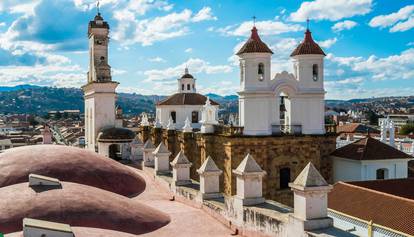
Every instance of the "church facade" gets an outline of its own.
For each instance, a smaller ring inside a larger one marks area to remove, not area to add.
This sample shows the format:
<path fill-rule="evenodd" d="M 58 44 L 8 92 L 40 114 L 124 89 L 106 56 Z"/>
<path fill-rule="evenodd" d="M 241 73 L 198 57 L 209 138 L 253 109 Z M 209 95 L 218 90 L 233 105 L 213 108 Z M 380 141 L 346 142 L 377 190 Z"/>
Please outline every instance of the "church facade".
<path fill-rule="evenodd" d="M 207 100 L 206 96 L 197 93 L 196 88 L 196 79 L 189 72 L 188 68 L 186 68 L 184 74 L 177 81 L 178 88 L 176 93 L 161 101 L 156 106 L 156 118 L 163 128 L 173 127 L 176 129 L 181 130 L 185 124 L 185 120 L 190 120 L 191 126 L 193 128 L 200 129 L 201 127 L 200 121 L 202 109 Z M 210 100 L 211 104 L 215 107 L 217 112 L 219 105 L 217 102 Z M 218 112 L 214 115 L 217 121 L 218 119 Z"/>

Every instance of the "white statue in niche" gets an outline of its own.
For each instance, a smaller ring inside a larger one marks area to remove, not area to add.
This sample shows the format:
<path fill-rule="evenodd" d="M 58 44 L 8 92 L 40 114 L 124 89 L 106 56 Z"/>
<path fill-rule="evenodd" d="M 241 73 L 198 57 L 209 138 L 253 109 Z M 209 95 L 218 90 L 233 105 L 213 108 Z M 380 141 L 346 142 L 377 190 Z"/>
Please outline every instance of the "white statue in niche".
<path fill-rule="evenodd" d="M 150 125 L 148 119 L 148 117 L 146 113 L 142 113 L 141 120 L 141 126 L 148 126 Z"/>
<path fill-rule="evenodd" d="M 213 133 L 214 131 L 214 125 L 218 124 L 216 117 L 217 112 L 215 107 L 211 105 L 211 102 L 208 96 L 205 104 L 202 109 L 202 118 L 200 122 L 202 124 L 201 129 L 201 133 Z"/>

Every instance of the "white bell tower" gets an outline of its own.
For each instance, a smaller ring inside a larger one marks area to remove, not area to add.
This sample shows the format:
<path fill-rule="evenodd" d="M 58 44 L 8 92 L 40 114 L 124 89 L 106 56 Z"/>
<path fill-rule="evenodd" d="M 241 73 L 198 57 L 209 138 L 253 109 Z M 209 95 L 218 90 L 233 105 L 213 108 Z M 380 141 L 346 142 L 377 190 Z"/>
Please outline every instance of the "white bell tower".
<path fill-rule="evenodd" d="M 312 35 L 308 28 L 305 33 L 304 39 L 292 53 L 291 56 L 293 63 L 293 68 L 295 77 L 298 83 L 298 89 L 300 93 L 295 100 L 295 102 L 298 113 L 294 114 L 297 116 L 297 120 L 301 122 L 302 130 L 303 134 L 325 134 L 325 123 L 324 119 L 325 109 L 325 105 L 324 74 L 324 60 L 325 54 L 318 44 L 313 40 Z"/>
<path fill-rule="evenodd" d="M 251 35 L 247 42 L 242 47 L 237 54 L 240 59 L 240 91 L 238 92 L 239 96 L 239 110 L 240 126 L 244 126 L 244 135 L 271 135 L 271 111 L 268 110 L 271 106 L 272 97 L 274 97 L 270 88 L 271 68 L 271 57 L 273 53 L 267 45 L 260 39 L 255 25 L 251 31 Z"/>
<path fill-rule="evenodd" d="M 188 69 L 186 66 L 184 75 L 180 78 L 178 80 L 178 93 L 196 93 L 196 82 L 195 84 L 196 79 L 190 74 Z"/>
<path fill-rule="evenodd" d="M 84 93 L 85 107 L 85 140 L 87 149 L 95 150 L 97 141 L 96 140 L 98 134 L 101 129 L 105 127 L 115 127 L 115 105 L 116 95 L 115 90 L 119 83 L 112 81 L 111 72 L 111 68 L 108 63 L 109 24 L 104 21 L 98 9 L 98 13 L 95 17 L 94 20 L 89 22 L 88 30 L 89 44 L 89 53 L 90 59 L 89 66 L 89 70 L 87 74 L 87 84 L 82 87 Z"/>

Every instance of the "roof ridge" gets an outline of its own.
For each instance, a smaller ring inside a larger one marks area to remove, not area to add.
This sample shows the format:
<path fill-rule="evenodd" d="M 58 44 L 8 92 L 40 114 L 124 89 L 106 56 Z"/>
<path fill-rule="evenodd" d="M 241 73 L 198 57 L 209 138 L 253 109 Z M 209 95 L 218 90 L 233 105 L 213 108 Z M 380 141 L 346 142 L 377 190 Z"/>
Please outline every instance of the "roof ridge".
<path fill-rule="evenodd" d="M 378 194 L 384 196 L 388 196 L 392 198 L 399 199 L 403 201 L 406 201 L 412 203 L 414 206 L 414 200 L 407 198 L 402 197 L 395 195 L 383 192 L 382 192 L 375 190 L 364 187 L 359 186 L 354 184 L 347 183 L 342 181 L 339 181 L 338 183 L 355 188 L 357 188 L 366 191 Z"/>

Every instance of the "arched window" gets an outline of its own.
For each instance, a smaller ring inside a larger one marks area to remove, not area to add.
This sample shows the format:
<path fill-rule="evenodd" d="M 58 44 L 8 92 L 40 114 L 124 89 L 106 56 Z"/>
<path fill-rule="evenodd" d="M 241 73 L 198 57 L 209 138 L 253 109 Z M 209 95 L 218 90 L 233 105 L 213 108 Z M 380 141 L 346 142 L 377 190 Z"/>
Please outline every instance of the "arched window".
<path fill-rule="evenodd" d="M 176 112 L 174 111 L 173 110 L 170 114 L 171 117 L 174 123 L 176 123 Z"/>
<path fill-rule="evenodd" d="M 190 88 L 190 84 L 187 84 L 187 90 L 189 91 L 191 87 Z"/>
<path fill-rule="evenodd" d="M 316 81 L 318 80 L 318 73 L 319 75 L 318 70 L 318 66 L 317 64 L 313 64 L 312 68 L 313 74 L 313 80 Z"/>
<path fill-rule="evenodd" d="M 280 170 L 279 168 L 280 180 L 280 189 L 285 189 L 289 188 L 289 183 L 291 180 L 290 168 L 281 168 Z"/>
<path fill-rule="evenodd" d="M 388 177 L 388 169 L 377 169 L 376 172 L 376 179 L 387 179 Z"/>
<path fill-rule="evenodd" d="M 182 83 L 182 91 L 184 91 L 185 87 L 184 83 L 183 85 Z"/>
<path fill-rule="evenodd" d="M 259 76 L 258 78 L 261 82 L 264 78 L 265 69 L 264 71 L 264 65 L 263 63 L 259 63 L 258 68 L 258 76 Z"/>
<path fill-rule="evenodd" d="M 198 111 L 193 111 L 192 114 L 192 120 L 191 118 L 192 123 L 198 123 L 198 119 L 199 115 Z"/>

